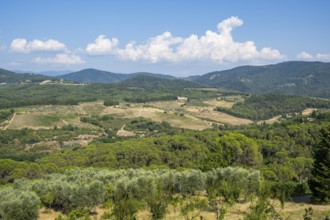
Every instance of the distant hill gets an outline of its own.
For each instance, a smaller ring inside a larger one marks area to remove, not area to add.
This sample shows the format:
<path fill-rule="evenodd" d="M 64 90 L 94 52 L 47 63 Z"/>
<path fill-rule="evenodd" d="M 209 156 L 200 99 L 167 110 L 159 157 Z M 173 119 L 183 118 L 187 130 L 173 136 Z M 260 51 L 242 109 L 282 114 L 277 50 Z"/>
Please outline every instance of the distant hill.
<path fill-rule="evenodd" d="M 114 73 L 112 72 L 105 71 L 89 68 L 91 69 L 86 69 L 76 72 L 74 72 L 59 76 L 58 77 L 68 80 L 83 83 L 115 83 L 140 75 L 148 76 L 152 76 L 160 78 L 171 79 L 175 78 L 175 77 L 168 75 L 161 74 L 157 74 L 145 72 L 140 72 L 129 74 Z"/>
<path fill-rule="evenodd" d="M 17 83 L 29 80 L 32 82 L 40 82 L 46 80 L 53 79 L 53 78 L 46 76 L 38 74 L 26 73 L 20 73 L 20 74 L 0 68 L 0 83 Z"/>
<path fill-rule="evenodd" d="M 159 78 L 170 79 L 175 79 L 176 77 L 169 75 L 155 73 L 143 72 L 139 72 L 135 73 L 129 74 L 131 79 L 131 77 L 134 77 L 140 75 L 146 76 L 150 76 Z"/>
<path fill-rule="evenodd" d="M 63 70 L 61 71 L 47 71 L 37 72 L 37 74 L 45 75 L 48 76 L 52 76 L 54 77 L 66 74 L 73 72 L 69 70 Z"/>
<path fill-rule="evenodd" d="M 191 80 L 200 83 L 210 86 L 219 87 L 249 93 L 275 93 L 319 97 L 330 98 L 330 63 L 316 62 L 304 62 L 292 61 L 272 65 L 258 66 L 242 66 L 228 70 L 211 72 L 201 76 L 190 77 Z"/>
<path fill-rule="evenodd" d="M 158 77 L 147 75 L 138 75 L 136 76 L 128 79 L 121 82 L 117 83 L 118 86 L 125 87 L 132 87 L 150 89 L 161 89 L 159 90 L 171 88 L 177 89 L 186 88 L 194 88 L 201 87 L 201 85 L 197 83 L 180 79 L 173 78 L 173 79 L 160 78 Z"/>
<path fill-rule="evenodd" d="M 85 69 L 80 71 L 74 72 L 59 76 L 57 76 L 66 80 L 83 83 L 115 83 L 129 78 L 129 76 L 125 74 L 114 73 L 95 69 L 89 68 L 91 69 Z"/>
<path fill-rule="evenodd" d="M 50 76 L 54 77 L 66 74 L 73 72 L 74 71 L 67 70 L 51 71 L 43 71 L 39 72 L 31 71 L 13 70 L 13 72 L 21 74 L 24 73 L 29 73 L 43 75 Z"/>
<path fill-rule="evenodd" d="M 275 116 L 284 115 L 291 113 L 297 113 L 301 112 L 307 108 L 319 108 L 330 109 L 330 100 L 326 99 L 323 99 L 307 97 L 287 95 L 275 94 L 265 94 L 261 95 L 252 95 L 248 97 L 242 102 L 238 102 L 234 104 L 232 108 L 217 107 L 217 110 L 229 114 L 233 115 L 237 117 L 246 118 L 254 120 L 264 120 L 269 119 Z"/>

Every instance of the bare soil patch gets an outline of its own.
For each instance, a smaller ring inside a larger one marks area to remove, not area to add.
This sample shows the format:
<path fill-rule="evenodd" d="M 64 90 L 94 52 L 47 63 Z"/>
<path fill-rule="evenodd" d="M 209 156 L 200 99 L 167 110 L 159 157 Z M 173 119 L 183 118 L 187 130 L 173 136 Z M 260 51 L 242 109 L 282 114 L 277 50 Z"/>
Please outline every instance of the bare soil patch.
<path fill-rule="evenodd" d="M 311 114 L 318 109 L 312 108 L 306 108 L 302 113 L 302 115 L 307 116 Z"/>
<path fill-rule="evenodd" d="M 234 102 L 230 102 L 225 100 L 221 100 L 214 99 L 210 100 L 204 101 L 204 103 L 215 108 L 216 107 L 228 108 L 232 108 L 232 106 L 236 103 Z"/>
<path fill-rule="evenodd" d="M 216 111 L 214 111 L 212 107 L 193 107 L 189 106 L 189 107 L 184 108 L 194 116 L 205 120 L 213 121 L 226 124 L 235 125 L 246 125 L 252 123 L 252 121 L 247 119 L 240 118 L 224 113 Z"/>

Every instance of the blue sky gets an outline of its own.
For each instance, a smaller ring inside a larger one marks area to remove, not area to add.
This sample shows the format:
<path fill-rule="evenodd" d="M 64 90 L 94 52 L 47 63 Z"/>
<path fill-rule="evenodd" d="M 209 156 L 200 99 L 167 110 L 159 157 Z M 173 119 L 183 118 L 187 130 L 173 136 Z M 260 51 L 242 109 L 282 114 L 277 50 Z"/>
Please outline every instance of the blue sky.
<path fill-rule="evenodd" d="M 66 70 L 78 70 L 86 68 L 95 68 L 114 72 L 127 73 L 143 71 L 163 73 L 179 76 L 202 74 L 210 71 L 226 69 L 241 65 L 257 65 L 275 63 L 291 60 L 323 61 L 330 62 L 330 1 L 326 0 L 289 0 L 252 1 L 242 0 L 191 1 L 157 0 L 120 0 L 116 1 L 100 0 L 58 0 L 54 1 L 34 0 L 12 0 L 0 2 L 0 68 L 31 71 Z"/>

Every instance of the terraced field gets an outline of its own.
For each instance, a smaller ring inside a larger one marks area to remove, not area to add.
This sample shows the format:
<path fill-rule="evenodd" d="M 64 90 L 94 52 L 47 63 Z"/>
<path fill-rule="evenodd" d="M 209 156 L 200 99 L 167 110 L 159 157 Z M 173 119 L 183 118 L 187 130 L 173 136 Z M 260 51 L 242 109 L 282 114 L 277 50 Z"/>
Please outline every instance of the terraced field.
<path fill-rule="evenodd" d="M 175 101 L 155 102 L 144 104 L 124 104 L 115 107 L 111 106 L 108 107 L 103 105 L 103 102 L 94 102 L 82 103 L 78 105 L 68 106 L 55 106 L 51 105 L 26 107 L 16 109 L 17 115 L 7 124 L 6 129 L 19 129 L 23 128 L 40 129 L 50 129 L 55 126 L 60 127 L 70 124 L 79 127 L 93 129 L 97 129 L 95 126 L 81 122 L 79 117 L 94 115 L 110 115 L 117 119 L 131 119 L 137 117 L 144 117 L 159 122 L 165 121 L 174 127 L 196 130 L 203 130 L 212 127 L 213 123 L 236 125 L 243 125 L 251 123 L 252 121 L 235 117 L 221 112 L 214 111 L 214 108 L 220 106 L 230 108 L 234 102 L 230 101 L 213 99 L 203 101 L 203 106 L 196 106 L 181 102 Z M 116 129 L 120 128 L 125 124 L 124 120 L 123 123 L 119 123 Z"/>

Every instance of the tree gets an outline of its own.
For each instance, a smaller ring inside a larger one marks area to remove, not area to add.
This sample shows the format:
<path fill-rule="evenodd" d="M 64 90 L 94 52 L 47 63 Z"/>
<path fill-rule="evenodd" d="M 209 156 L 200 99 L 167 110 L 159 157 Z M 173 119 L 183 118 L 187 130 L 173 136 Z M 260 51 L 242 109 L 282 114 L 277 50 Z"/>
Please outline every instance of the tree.
<path fill-rule="evenodd" d="M 190 220 L 194 219 L 201 214 L 202 211 L 206 209 L 207 205 L 207 200 L 198 198 L 194 198 L 189 202 L 182 205 L 181 209 L 181 213 L 183 216 L 185 220 Z M 198 210 L 197 211 L 197 212 L 194 211 Z M 203 219 L 202 217 L 201 219 Z"/>
<path fill-rule="evenodd" d="M 219 140 L 219 142 L 223 147 L 224 156 L 226 163 L 230 166 L 239 164 L 251 166 L 260 165 L 262 156 L 259 152 L 257 143 L 252 139 L 242 134 L 232 132 L 225 135 Z"/>
<path fill-rule="evenodd" d="M 320 203 L 330 203 L 330 126 L 329 126 L 322 129 L 321 132 L 322 136 L 320 144 L 314 148 L 314 166 L 311 172 L 312 176 L 309 180 L 308 183 L 313 194 L 313 201 Z"/>
<path fill-rule="evenodd" d="M 258 201 L 254 207 L 252 207 L 250 212 L 245 215 L 244 220 L 265 220 L 269 219 L 273 220 L 282 219 L 279 213 L 277 213 L 273 205 L 274 204 L 271 204 L 269 200 L 263 197 L 262 197 L 258 199 Z"/>
<path fill-rule="evenodd" d="M 33 220 L 38 218 L 39 212 L 39 207 L 40 201 L 37 195 L 33 192 L 16 190 L 10 188 L 0 191 L 0 219 L 13 220 L 24 220 L 28 219 Z"/>

